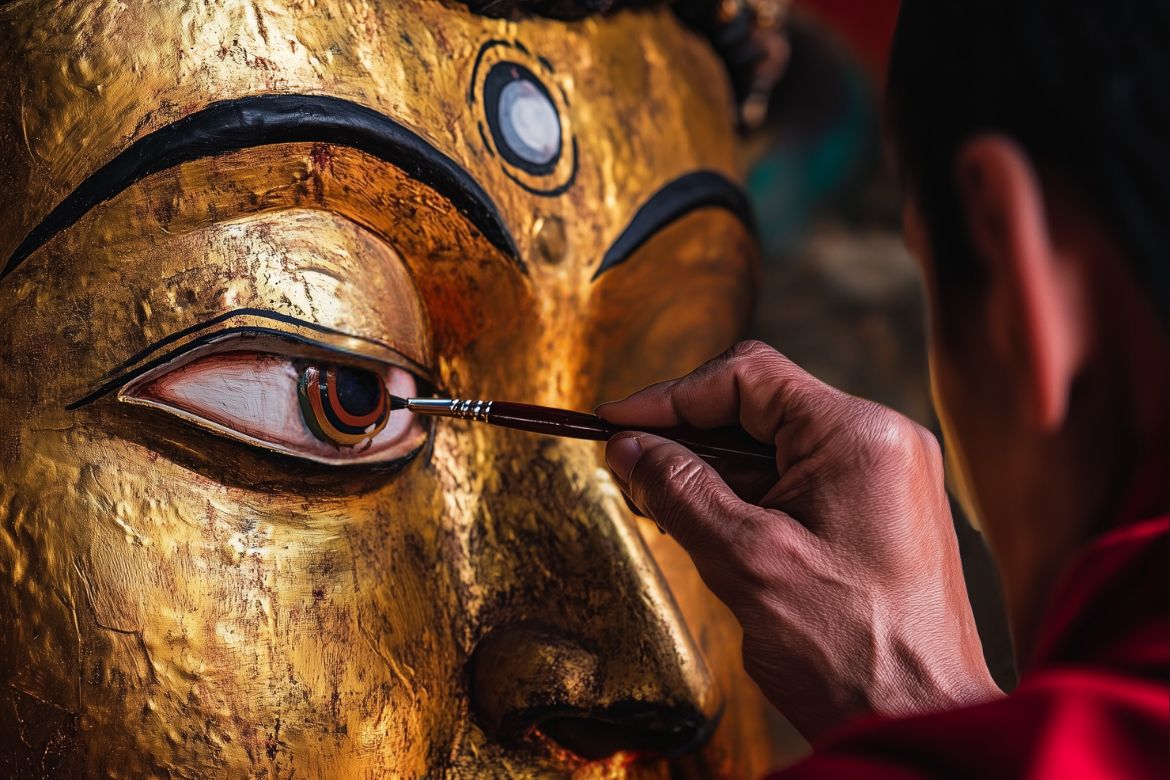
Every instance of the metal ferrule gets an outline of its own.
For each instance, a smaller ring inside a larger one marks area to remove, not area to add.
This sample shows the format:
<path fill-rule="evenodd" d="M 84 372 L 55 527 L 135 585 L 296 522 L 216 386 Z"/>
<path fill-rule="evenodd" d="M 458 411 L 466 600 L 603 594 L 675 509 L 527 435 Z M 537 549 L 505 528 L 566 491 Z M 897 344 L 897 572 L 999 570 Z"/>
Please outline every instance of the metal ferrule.
<path fill-rule="evenodd" d="M 487 421 L 490 413 L 492 402 L 480 400 L 448 399 L 409 399 L 407 403 L 407 410 L 418 414 L 451 417 L 460 419 L 480 421 Z"/>

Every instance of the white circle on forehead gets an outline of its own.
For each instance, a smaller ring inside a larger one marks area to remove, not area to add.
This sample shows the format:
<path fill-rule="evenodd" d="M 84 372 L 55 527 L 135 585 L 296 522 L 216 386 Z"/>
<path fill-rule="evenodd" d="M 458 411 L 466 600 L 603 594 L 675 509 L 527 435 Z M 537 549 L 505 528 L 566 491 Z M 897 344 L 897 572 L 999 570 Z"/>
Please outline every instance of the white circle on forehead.
<path fill-rule="evenodd" d="M 498 112 L 501 133 L 510 150 L 526 161 L 538 165 L 545 165 L 555 158 L 560 148 L 561 138 L 559 119 L 555 107 L 547 96 L 528 80 L 518 79 L 507 84 L 500 92 Z"/>

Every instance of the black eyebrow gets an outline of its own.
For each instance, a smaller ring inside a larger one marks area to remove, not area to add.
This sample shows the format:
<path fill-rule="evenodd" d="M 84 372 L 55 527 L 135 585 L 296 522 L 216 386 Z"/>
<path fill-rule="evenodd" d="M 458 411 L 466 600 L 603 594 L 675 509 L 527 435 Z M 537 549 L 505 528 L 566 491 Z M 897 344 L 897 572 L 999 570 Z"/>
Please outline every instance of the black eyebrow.
<path fill-rule="evenodd" d="M 756 235 L 756 226 L 749 200 L 743 188 L 721 173 L 703 170 L 682 175 L 663 186 L 640 207 L 628 225 L 608 249 L 592 279 L 596 280 L 605 272 L 629 259 L 635 251 L 666 226 L 696 210 L 704 208 L 718 208 L 726 210 L 739 220 L 752 235 Z"/>
<path fill-rule="evenodd" d="M 413 131 L 371 108 L 336 97 L 308 95 L 259 95 L 217 102 L 142 137 L 94 172 L 52 210 L 18 245 L 0 273 L 0 280 L 17 268 L 28 256 L 95 207 L 145 177 L 185 162 L 255 146 L 294 142 L 319 142 L 351 147 L 390 163 L 449 200 L 495 247 L 524 267 L 515 243 L 491 197 L 468 172 Z"/>

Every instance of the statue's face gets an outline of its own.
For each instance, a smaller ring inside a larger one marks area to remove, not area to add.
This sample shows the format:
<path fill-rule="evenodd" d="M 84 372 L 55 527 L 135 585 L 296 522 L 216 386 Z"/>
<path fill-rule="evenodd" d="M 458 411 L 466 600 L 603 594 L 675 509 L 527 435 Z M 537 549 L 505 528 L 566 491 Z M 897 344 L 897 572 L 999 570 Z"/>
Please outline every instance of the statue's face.
<path fill-rule="evenodd" d="M 737 161 L 724 74 L 713 53 L 662 9 L 576 22 L 486 20 L 449 3 L 270 0 L 211 3 L 25 1 L 0 8 L 0 240 L 0 358 L 0 494 L 0 769 L 109 775 L 360 777 L 539 772 L 657 776 L 671 759 L 709 773 L 752 774 L 768 765 L 759 699 L 739 668 L 739 634 L 671 541 L 629 514 L 595 444 L 381 412 L 385 391 L 496 398 L 582 409 L 690 368 L 734 341 L 748 311 L 754 246 L 736 206 Z"/>

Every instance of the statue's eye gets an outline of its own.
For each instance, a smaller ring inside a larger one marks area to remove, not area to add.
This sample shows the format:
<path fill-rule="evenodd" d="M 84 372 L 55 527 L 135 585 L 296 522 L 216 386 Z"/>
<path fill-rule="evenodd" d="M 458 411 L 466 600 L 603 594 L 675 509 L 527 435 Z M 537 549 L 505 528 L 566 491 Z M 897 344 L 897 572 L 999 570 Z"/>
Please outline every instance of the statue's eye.
<path fill-rule="evenodd" d="M 542 175 L 554 170 L 561 153 L 562 131 L 556 107 L 546 87 L 526 68 L 514 62 L 500 62 L 490 70 L 484 83 L 484 98 L 486 115 L 495 146 L 509 163 L 531 174 Z"/>
<path fill-rule="evenodd" d="M 390 412 L 389 394 L 405 397 L 417 395 L 417 383 L 412 373 L 395 366 L 357 366 L 323 360 L 249 351 L 230 351 L 206 355 L 124 388 L 121 400 L 166 410 L 195 424 L 249 444 L 314 461 L 333 464 L 389 462 L 408 456 L 421 445 L 426 433 L 413 414 L 403 411 Z"/>

